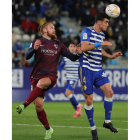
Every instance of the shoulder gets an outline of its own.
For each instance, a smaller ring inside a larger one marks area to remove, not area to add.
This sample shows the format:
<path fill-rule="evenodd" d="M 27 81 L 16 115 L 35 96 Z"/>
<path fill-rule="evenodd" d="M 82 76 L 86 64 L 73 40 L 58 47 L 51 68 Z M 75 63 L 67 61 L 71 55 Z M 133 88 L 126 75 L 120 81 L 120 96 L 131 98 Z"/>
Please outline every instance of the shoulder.
<path fill-rule="evenodd" d="M 53 42 L 58 43 L 58 44 L 62 42 L 58 41 L 60 40 L 54 39 Z"/>
<path fill-rule="evenodd" d="M 83 29 L 82 33 L 91 33 L 91 27 L 85 27 L 87 28 Z"/>
<path fill-rule="evenodd" d="M 102 32 L 100 32 L 100 36 L 101 35 L 105 37 L 105 34 Z"/>

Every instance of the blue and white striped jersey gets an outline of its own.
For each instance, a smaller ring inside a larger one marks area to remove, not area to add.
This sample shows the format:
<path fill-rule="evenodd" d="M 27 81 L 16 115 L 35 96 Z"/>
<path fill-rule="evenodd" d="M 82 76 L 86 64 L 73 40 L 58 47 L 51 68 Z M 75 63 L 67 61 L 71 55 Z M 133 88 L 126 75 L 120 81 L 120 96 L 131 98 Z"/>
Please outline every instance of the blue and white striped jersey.
<path fill-rule="evenodd" d="M 101 47 L 99 47 L 95 49 L 89 51 L 83 52 L 79 60 L 80 60 L 80 66 L 86 68 L 87 68 L 92 71 L 98 71 L 102 69 L 101 60 L 102 62 L 102 52 Z M 91 44 L 94 44 L 98 42 L 103 42 L 105 39 L 105 34 L 103 32 L 97 33 L 94 29 L 93 27 L 87 27 L 82 31 L 81 36 L 81 42 L 84 41 L 88 41 L 90 45 Z"/>
<path fill-rule="evenodd" d="M 58 70 L 62 69 L 65 65 L 66 73 L 66 79 L 69 80 L 73 80 L 78 81 L 79 80 L 78 71 L 79 64 L 79 60 L 77 60 L 74 62 L 69 59 L 65 57 L 63 57 L 62 60 L 61 64 L 58 66 Z"/>

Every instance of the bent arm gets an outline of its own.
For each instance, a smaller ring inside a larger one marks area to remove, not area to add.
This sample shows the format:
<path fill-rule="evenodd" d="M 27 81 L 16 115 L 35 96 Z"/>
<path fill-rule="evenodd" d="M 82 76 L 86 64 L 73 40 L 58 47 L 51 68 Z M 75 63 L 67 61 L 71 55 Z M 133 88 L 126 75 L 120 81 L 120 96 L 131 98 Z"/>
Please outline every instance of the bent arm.
<path fill-rule="evenodd" d="M 101 42 L 98 42 L 94 44 L 89 44 L 89 42 L 87 41 L 82 41 L 81 44 L 81 49 L 83 52 L 92 50 L 101 46 L 102 45 Z"/>
<path fill-rule="evenodd" d="M 104 49 L 102 49 L 102 56 L 104 56 L 108 58 L 111 58 L 112 60 L 112 55 L 109 54 L 104 51 Z"/>
<path fill-rule="evenodd" d="M 68 49 L 65 54 L 62 56 L 66 57 L 72 61 L 77 61 L 75 60 L 79 59 L 80 55 L 75 54 L 77 55 L 72 54 Z"/>
<path fill-rule="evenodd" d="M 81 44 L 81 48 L 83 52 L 93 50 L 91 49 L 95 49 L 95 48 L 94 44 L 90 45 L 88 41 L 82 41 Z"/>
<path fill-rule="evenodd" d="M 33 48 L 29 48 L 27 53 L 25 54 L 26 60 L 30 59 L 33 55 L 35 53 L 35 49 Z"/>

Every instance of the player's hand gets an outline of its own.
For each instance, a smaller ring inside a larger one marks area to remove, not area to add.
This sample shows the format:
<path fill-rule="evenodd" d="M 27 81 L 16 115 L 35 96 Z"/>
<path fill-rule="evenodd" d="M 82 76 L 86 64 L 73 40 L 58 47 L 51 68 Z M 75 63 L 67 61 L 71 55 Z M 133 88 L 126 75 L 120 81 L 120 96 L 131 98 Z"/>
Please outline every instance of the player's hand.
<path fill-rule="evenodd" d="M 109 41 L 105 41 L 101 43 L 101 46 L 112 46 L 112 43 L 108 42 Z"/>
<path fill-rule="evenodd" d="M 122 55 L 122 53 L 121 52 L 117 52 L 112 55 L 112 59 L 118 58 L 117 57 Z"/>
<path fill-rule="evenodd" d="M 34 49 L 37 50 L 38 49 L 40 44 L 41 44 L 41 41 L 37 39 L 34 44 Z"/>
<path fill-rule="evenodd" d="M 77 46 L 77 47 L 81 47 L 81 43 L 80 42 Z"/>
<path fill-rule="evenodd" d="M 78 55 L 82 54 L 81 44 L 80 42 L 77 46 L 76 50 Z"/>

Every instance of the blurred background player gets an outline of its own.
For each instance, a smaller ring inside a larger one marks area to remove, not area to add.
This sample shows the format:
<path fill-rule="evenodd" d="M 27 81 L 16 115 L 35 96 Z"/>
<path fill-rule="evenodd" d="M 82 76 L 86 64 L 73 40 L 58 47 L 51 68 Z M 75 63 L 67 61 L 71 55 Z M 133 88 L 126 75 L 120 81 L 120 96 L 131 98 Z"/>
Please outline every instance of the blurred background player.
<path fill-rule="evenodd" d="M 83 105 L 78 102 L 74 95 L 74 90 L 76 87 L 78 83 L 79 79 L 78 74 L 79 60 L 74 61 L 74 62 L 69 59 L 65 57 L 63 57 L 62 60 L 61 64 L 58 66 L 58 70 L 61 70 L 64 66 L 66 70 L 66 80 L 67 78 L 66 93 L 65 91 L 66 96 L 70 99 L 70 101 L 76 112 L 74 116 L 72 117 L 77 117 L 81 116 L 82 112 L 81 114 L 81 110 Z M 68 49 L 71 53 L 76 54 L 76 45 L 74 44 L 70 44 L 68 48 Z"/>
<path fill-rule="evenodd" d="M 46 90 L 47 91 L 55 85 L 57 80 L 57 70 L 58 60 L 60 56 L 61 55 L 66 57 L 72 60 L 72 61 L 76 61 L 79 57 L 79 55 L 75 54 L 75 55 L 68 51 L 66 46 L 64 44 L 57 40 L 57 35 L 56 37 L 54 25 L 50 22 L 46 22 L 40 26 L 39 29 L 40 33 L 42 34 L 42 38 L 33 41 L 30 46 L 28 52 L 26 53 L 26 57 L 27 61 L 29 59 L 35 54 L 35 64 L 33 69 L 30 75 L 31 87 L 31 92 L 26 100 L 22 105 L 18 105 L 16 108 L 18 113 L 20 114 L 27 106 L 33 102 L 34 102 L 35 107 L 37 115 L 38 118 L 45 128 L 46 130 L 45 138 L 43 139 L 50 139 L 53 132 L 53 128 L 50 127 L 48 122 L 46 113 L 43 108 L 43 99 L 45 95 Z M 77 47 L 77 53 L 80 54 L 82 53 L 80 47 Z"/>
<path fill-rule="evenodd" d="M 102 68 L 101 61 L 103 56 L 113 59 L 117 58 L 119 56 L 123 54 L 120 52 L 116 52 L 115 54 L 111 55 L 105 52 L 102 48 L 102 46 L 109 46 L 113 45 L 109 42 L 105 40 L 105 35 L 103 32 L 107 31 L 107 30 L 109 26 L 109 20 L 110 18 L 104 13 L 98 13 L 95 19 L 95 23 L 94 26 L 88 27 L 87 27 L 82 31 L 81 38 L 81 48 L 83 52 L 79 60 L 80 60 L 79 74 L 81 83 L 82 90 L 85 97 L 85 107 L 84 105 L 85 110 L 91 129 L 92 136 L 92 140 L 98 140 L 97 129 L 94 122 L 93 117 L 94 110 L 93 105 L 93 85 L 97 88 L 101 89 L 105 95 L 104 102 L 105 116 L 105 120 L 103 126 L 104 127 L 111 130 L 112 132 L 117 133 L 118 131 L 113 125 L 111 122 L 111 115 L 113 103 L 113 91 L 109 80 L 108 77 Z"/>

